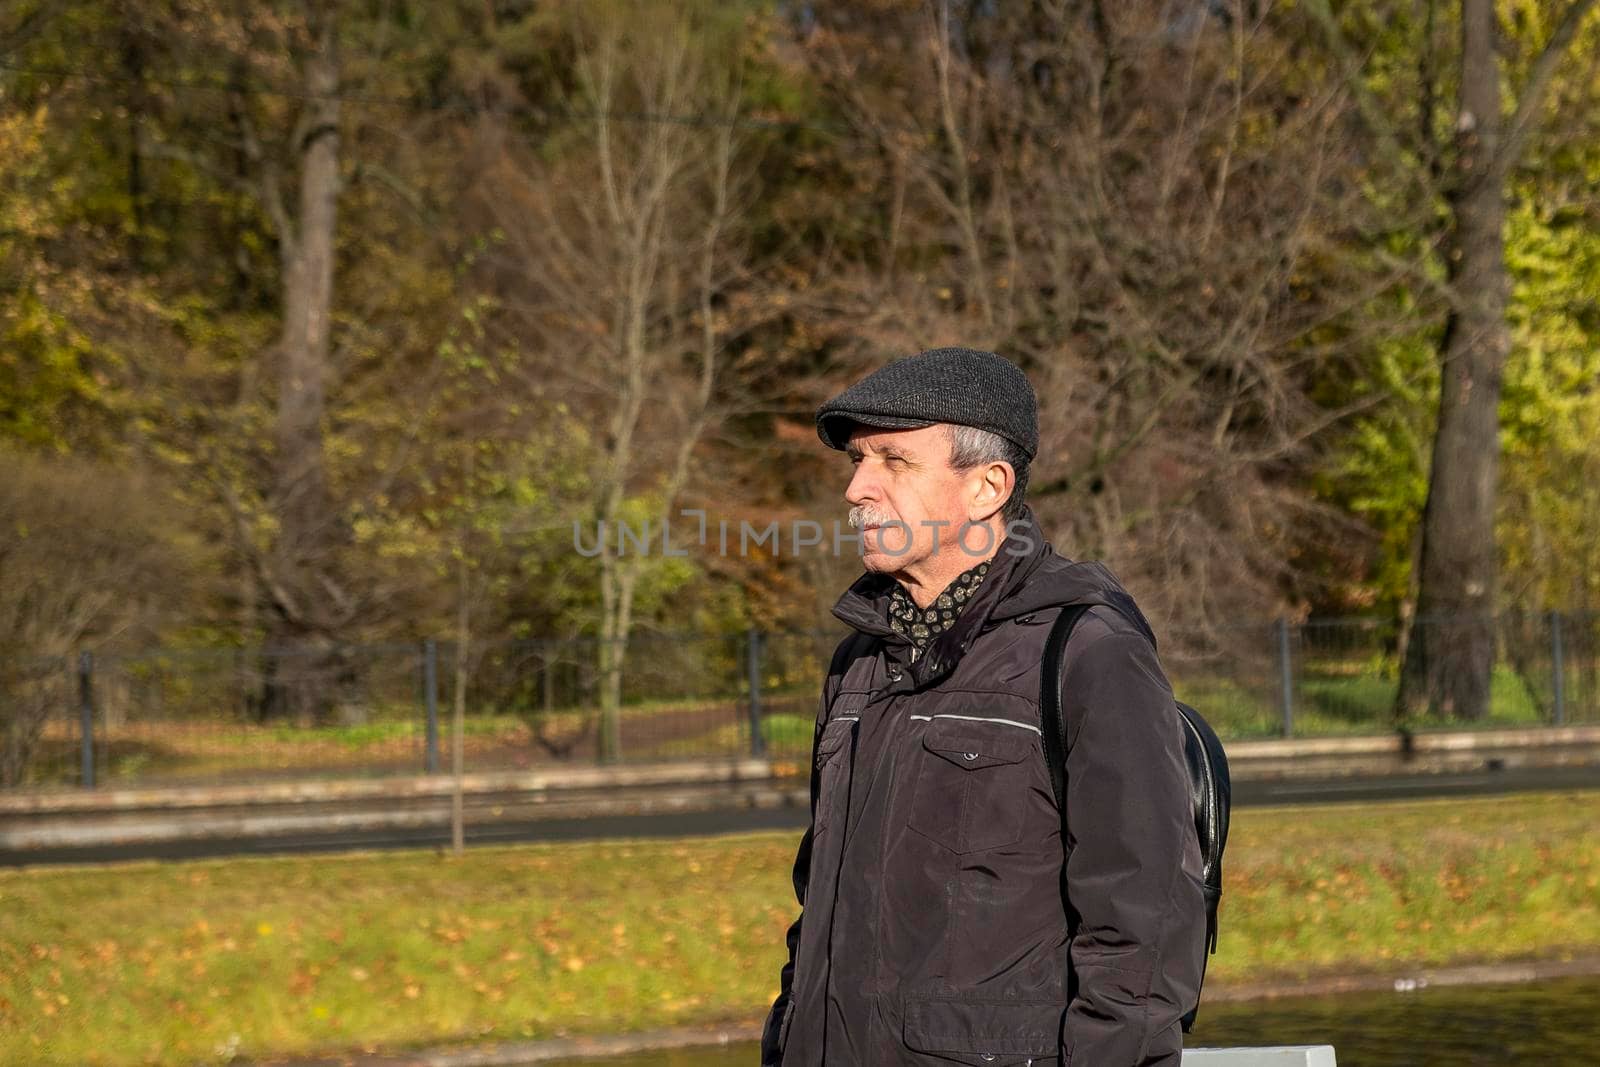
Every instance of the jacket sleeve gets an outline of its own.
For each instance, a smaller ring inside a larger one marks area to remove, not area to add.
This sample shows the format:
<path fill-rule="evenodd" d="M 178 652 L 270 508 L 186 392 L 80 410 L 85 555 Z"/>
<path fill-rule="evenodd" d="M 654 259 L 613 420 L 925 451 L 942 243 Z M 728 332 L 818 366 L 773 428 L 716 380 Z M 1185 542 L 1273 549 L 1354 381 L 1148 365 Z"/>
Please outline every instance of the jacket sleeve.
<path fill-rule="evenodd" d="M 1151 643 L 1141 634 L 1115 631 L 1095 637 L 1078 652 L 1068 648 L 1063 676 L 1063 715 L 1068 725 L 1066 789 L 1067 830 L 1066 895 L 1073 934 L 1070 946 L 1073 984 L 1061 1034 L 1066 1063 L 1098 1067 L 1179 1067 L 1182 1047 L 1180 1020 L 1198 994 L 1204 956 L 1205 916 L 1199 845 L 1195 831 L 1181 729 L 1171 690 Z"/>
<path fill-rule="evenodd" d="M 780 991 L 770 1010 L 762 1031 L 760 1061 L 762 1067 L 779 1067 L 782 1058 L 783 1048 L 780 1038 L 786 1013 L 792 1009 L 791 995 L 795 960 L 803 917 L 803 911 L 788 928 L 786 936 L 788 959 L 780 973 Z M 809 826 L 802 837 L 794 866 L 793 881 L 796 895 L 803 909 L 812 847 L 812 831 Z"/>
<path fill-rule="evenodd" d="M 835 687 L 834 669 L 839 661 L 837 650 L 829 678 L 825 679 L 813 737 L 809 791 L 811 819 L 800 841 L 792 871 L 792 881 L 797 900 L 803 910 L 790 926 L 786 934 L 788 958 L 780 973 L 780 992 L 770 1010 L 762 1030 L 760 1057 L 761 1067 L 778 1067 L 784 1054 L 780 1038 L 786 1014 L 792 1010 L 792 989 L 796 956 L 799 942 L 809 877 L 819 778 L 817 767 L 817 749 L 826 719 L 832 691 Z"/>

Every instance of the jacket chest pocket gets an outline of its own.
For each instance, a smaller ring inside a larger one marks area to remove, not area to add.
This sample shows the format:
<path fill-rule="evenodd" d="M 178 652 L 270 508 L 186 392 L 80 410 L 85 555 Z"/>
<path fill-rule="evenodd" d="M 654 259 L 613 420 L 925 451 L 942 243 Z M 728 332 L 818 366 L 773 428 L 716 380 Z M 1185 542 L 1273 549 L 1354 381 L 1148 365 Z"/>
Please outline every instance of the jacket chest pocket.
<path fill-rule="evenodd" d="M 817 797 L 813 833 L 820 834 L 833 820 L 840 805 L 847 803 L 849 771 L 853 738 L 857 719 L 853 717 L 839 717 L 827 723 L 817 744 L 816 767 L 818 778 Z"/>
<path fill-rule="evenodd" d="M 967 853 L 1008 846 L 1021 839 L 1028 784 L 1024 761 L 1035 748 L 1024 727 L 934 718 L 924 732 L 908 826 L 955 853 Z"/>

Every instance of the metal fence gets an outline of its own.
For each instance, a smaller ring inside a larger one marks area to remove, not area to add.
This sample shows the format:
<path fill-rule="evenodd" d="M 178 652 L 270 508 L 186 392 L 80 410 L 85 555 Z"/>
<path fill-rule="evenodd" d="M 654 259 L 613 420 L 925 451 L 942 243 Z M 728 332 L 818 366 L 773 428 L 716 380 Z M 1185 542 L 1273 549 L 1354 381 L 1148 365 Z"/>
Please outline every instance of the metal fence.
<path fill-rule="evenodd" d="M 840 630 L 723 635 L 641 634 L 630 637 L 622 661 L 614 731 L 603 730 L 604 656 L 595 639 L 469 643 L 464 657 L 447 641 L 293 650 L 157 650 L 146 654 L 0 661 L 0 785 L 10 788 L 194 784 L 435 773 L 451 768 L 454 712 L 460 704 L 462 759 L 468 773 L 614 760 L 640 762 L 761 755 L 801 764 L 808 756 L 820 681 Z M 1161 655 L 1178 697 L 1200 708 L 1225 739 L 1392 732 L 1402 635 L 1393 620 L 1350 619 L 1267 623 L 1204 633 L 1164 633 Z M 1490 712 L 1477 721 L 1415 718 L 1408 730 L 1600 722 L 1600 614 L 1508 614 L 1497 619 Z"/>

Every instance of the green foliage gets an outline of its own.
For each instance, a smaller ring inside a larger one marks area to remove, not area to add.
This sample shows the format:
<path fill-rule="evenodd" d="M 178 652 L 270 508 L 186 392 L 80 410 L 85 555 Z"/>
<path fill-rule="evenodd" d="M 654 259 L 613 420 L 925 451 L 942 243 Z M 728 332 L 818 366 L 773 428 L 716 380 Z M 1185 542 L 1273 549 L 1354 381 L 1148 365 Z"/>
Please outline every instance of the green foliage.
<path fill-rule="evenodd" d="M 1600 379 L 1600 234 L 1592 208 L 1550 209 L 1531 197 L 1517 204 L 1509 220 L 1508 263 L 1514 280 L 1512 313 L 1515 347 L 1507 372 L 1501 407 L 1505 472 L 1499 529 L 1507 590 L 1534 607 L 1587 607 L 1600 602 Z M 1600 153 L 1592 153 L 1581 179 L 1588 183 L 1600 177 Z"/>
<path fill-rule="evenodd" d="M 48 249 L 60 236 L 80 186 L 75 178 L 58 172 L 47 148 L 55 124 L 48 106 L 26 110 L 0 85 L 0 442 L 64 451 L 75 446 L 91 446 L 97 439 L 95 420 L 103 416 L 107 401 L 106 374 L 96 366 L 94 347 L 76 320 L 83 311 L 83 276 L 51 262 Z"/>
<path fill-rule="evenodd" d="M 1370 409 L 1354 417 L 1331 456 L 1329 469 L 1318 479 L 1323 495 L 1368 525 L 1377 534 L 1377 547 L 1369 570 L 1344 583 L 1344 598 L 1354 606 L 1392 611 L 1410 595 L 1416 536 L 1426 500 L 1433 424 L 1438 390 L 1438 369 L 1431 336 L 1421 332 L 1378 341 L 1366 369 L 1367 376 L 1352 383 L 1346 401 L 1375 400 Z"/>

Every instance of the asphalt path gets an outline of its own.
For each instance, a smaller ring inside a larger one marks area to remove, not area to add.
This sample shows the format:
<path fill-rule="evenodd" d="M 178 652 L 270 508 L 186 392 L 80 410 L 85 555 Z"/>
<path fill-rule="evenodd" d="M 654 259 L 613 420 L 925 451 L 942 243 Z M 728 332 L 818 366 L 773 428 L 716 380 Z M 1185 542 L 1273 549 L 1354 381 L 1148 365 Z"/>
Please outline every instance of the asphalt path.
<path fill-rule="evenodd" d="M 1371 802 L 1420 798 L 1483 796 L 1533 792 L 1600 789 L 1600 766 L 1500 770 L 1394 777 L 1239 782 L 1234 784 L 1233 803 L 1237 806 L 1260 806 Z M 321 853 L 390 849 L 449 848 L 450 832 L 447 826 L 292 834 L 274 836 L 149 842 L 0 852 L 0 867 L 152 860 L 179 860 L 293 853 Z M 626 838 L 703 836 L 773 830 L 802 831 L 808 815 L 803 805 L 768 808 L 726 808 L 704 811 L 472 822 L 465 828 L 468 846 Z"/>

